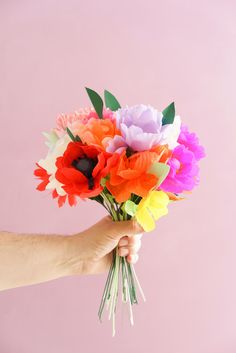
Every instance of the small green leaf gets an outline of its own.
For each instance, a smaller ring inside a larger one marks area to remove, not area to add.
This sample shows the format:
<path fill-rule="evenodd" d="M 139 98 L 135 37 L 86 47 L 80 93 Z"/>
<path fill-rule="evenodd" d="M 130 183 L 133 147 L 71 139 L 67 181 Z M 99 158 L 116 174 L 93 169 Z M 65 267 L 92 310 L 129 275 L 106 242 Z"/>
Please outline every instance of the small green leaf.
<path fill-rule="evenodd" d="M 77 141 L 76 140 L 76 139 L 70 129 L 67 127 L 67 129 L 66 129 L 68 134 L 73 142 Z"/>
<path fill-rule="evenodd" d="M 75 141 L 78 142 L 82 142 L 82 141 L 78 135 L 75 136 Z"/>
<path fill-rule="evenodd" d="M 166 164 L 158 162 L 157 162 L 153 164 L 148 171 L 148 173 L 156 175 L 158 179 L 158 183 L 156 187 L 159 187 L 165 179 L 169 173 L 170 169 L 170 166 Z"/>
<path fill-rule="evenodd" d="M 125 208 L 126 213 L 133 217 L 135 215 L 138 205 L 136 205 L 133 201 L 129 200 L 128 199 L 125 203 L 124 210 Z"/>
<path fill-rule="evenodd" d="M 173 101 L 168 107 L 164 109 L 162 113 L 163 115 L 162 121 L 162 125 L 171 124 L 173 123 L 175 115 L 175 105 Z"/>
<path fill-rule="evenodd" d="M 117 100 L 109 91 L 105 90 L 104 93 L 106 107 L 110 109 L 111 111 L 115 111 L 119 109 L 120 107 L 121 109 L 121 107 L 118 101 Z"/>
<path fill-rule="evenodd" d="M 100 119 L 104 118 L 103 117 L 103 101 L 99 94 L 93 90 L 89 88 L 85 87 L 88 95 L 91 101 L 94 108 Z"/>

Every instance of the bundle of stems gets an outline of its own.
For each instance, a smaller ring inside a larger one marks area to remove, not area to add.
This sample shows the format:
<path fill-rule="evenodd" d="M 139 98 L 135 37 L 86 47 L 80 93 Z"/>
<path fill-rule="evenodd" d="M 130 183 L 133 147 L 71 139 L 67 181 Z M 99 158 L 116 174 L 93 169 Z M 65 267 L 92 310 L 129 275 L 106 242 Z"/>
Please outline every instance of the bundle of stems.
<path fill-rule="evenodd" d="M 101 322 L 105 307 L 108 312 L 108 316 L 109 320 L 112 320 L 112 335 L 115 336 L 115 322 L 118 296 L 121 289 L 122 302 L 128 305 L 129 309 L 129 315 L 131 326 L 134 322 L 132 306 L 138 303 L 137 294 L 138 289 L 144 301 L 146 300 L 142 289 L 138 279 L 133 265 L 128 262 L 125 257 L 120 257 L 118 254 L 118 247 L 113 252 L 113 258 L 107 278 L 101 301 L 98 313 L 98 315 Z M 103 205 L 109 213 L 114 221 L 122 221 L 131 219 L 131 216 L 126 213 L 122 204 L 118 204 L 106 188 L 105 188 L 101 194 L 93 199 Z M 132 201 L 138 203 L 142 199 L 135 195 L 132 195 Z"/>

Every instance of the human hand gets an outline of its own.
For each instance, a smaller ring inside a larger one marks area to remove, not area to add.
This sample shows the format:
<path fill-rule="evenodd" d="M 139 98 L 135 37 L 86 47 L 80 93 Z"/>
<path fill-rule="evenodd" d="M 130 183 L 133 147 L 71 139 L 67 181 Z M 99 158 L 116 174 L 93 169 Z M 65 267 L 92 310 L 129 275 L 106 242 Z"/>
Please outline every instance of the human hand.
<path fill-rule="evenodd" d="M 129 263 L 135 263 L 138 259 L 138 252 L 141 246 L 141 239 L 143 231 L 142 227 L 134 220 L 117 222 L 113 221 L 110 216 L 106 216 L 93 226 L 81 233 L 71 236 L 71 244 L 69 266 L 71 274 L 91 274 L 103 272 L 109 269 L 112 259 L 112 252 L 118 245 L 118 255 L 126 257 Z"/>

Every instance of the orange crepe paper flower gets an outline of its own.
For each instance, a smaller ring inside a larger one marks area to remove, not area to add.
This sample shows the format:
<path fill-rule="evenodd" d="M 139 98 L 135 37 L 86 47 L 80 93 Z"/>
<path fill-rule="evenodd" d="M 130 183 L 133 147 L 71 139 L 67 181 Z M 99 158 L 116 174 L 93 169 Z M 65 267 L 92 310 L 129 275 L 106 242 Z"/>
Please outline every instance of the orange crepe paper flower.
<path fill-rule="evenodd" d="M 107 146 L 109 141 L 116 135 L 120 135 L 119 131 L 116 127 L 116 122 L 109 119 L 99 119 L 91 118 L 86 125 L 80 125 L 79 129 L 78 134 L 83 143 L 89 145 L 93 145 L 101 147 L 105 150 Z"/>
<path fill-rule="evenodd" d="M 149 169 L 154 162 L 160 162 L 165 163 L 169 157 L 171 152 L 167 148 L 166 146 L 160 146 L 155 148 L 150 151 L 146 151 L 137 153 L 129 157 L 126 156 L 126 150 L 122 153 L 118 162 L 110 171 L 110 179 L 106 183 L 106 187 L 119 203 L 127 201 L 133 193 L 142 197 L 145 197 L 151 189 L 153 189 L 157 184 L 158 180 L 156 176 L 148 172 Z"/>

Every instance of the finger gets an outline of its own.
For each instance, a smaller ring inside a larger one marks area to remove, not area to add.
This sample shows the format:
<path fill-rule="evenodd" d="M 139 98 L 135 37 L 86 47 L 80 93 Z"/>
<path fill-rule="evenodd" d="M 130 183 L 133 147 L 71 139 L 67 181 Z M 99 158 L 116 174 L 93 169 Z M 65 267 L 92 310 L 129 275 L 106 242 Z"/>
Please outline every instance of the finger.
<path fill-rule="evenodd" d="M 129 237 L 125 236 L 121 238 L 118 244 L 118 247 L 124 246 L 128 246 L 129 244 Z"/>
<path fill-rule="evenodd" d="M 125 256 L 129 255 L 129 249 L 127 248 L 122 247 L 118 249 L 118 255 L 122 257 L 127 257 Z"/>
<path fill-rule="evenodd" d="M 135 264 L 138 260 L 139 257 L 138 254 L 134 254 L 132 255 L 128 255 L 127 257 L 127 261 L 132 264 Z"/>
<path fill-rule="evenodd" d="M 129 246 L 129 245 L 124 246 L 120 246 L 118 249 L 118 254 L 121 256 L 125 256 L 132 254 L 136 254 L 139 250 L 141 246 L 141 241 L 139 240 L 134 244 Z"/>
<path fill-rule="evenodd" d="M 127 236 L 122 237 L 119 242 L 118 245 L 119 246 L 124 246 L 135 245 L 137 241 L 139 241 L 142 237 L 143 233 L 140 233 L 129 237 Z"/>
<path fill-rule="evenodd" d="M 136 234 L 132 236 L 128 237 L 128 245 L 136 245 L 134 244 L 138 241 L 141 241 L 141 239 L 143 235 L 143 233 L 140 233 Z"/>
<path fill-rule="evenodd" d="M 124 236 L 128 236 L 128 237 L 139 234 L 144 232 L 143 228 L 142 228 L 134 219 L 129 221 L 115 222 L 113 224 L 113 236 L 119 239 L 123 237 Z"/>

